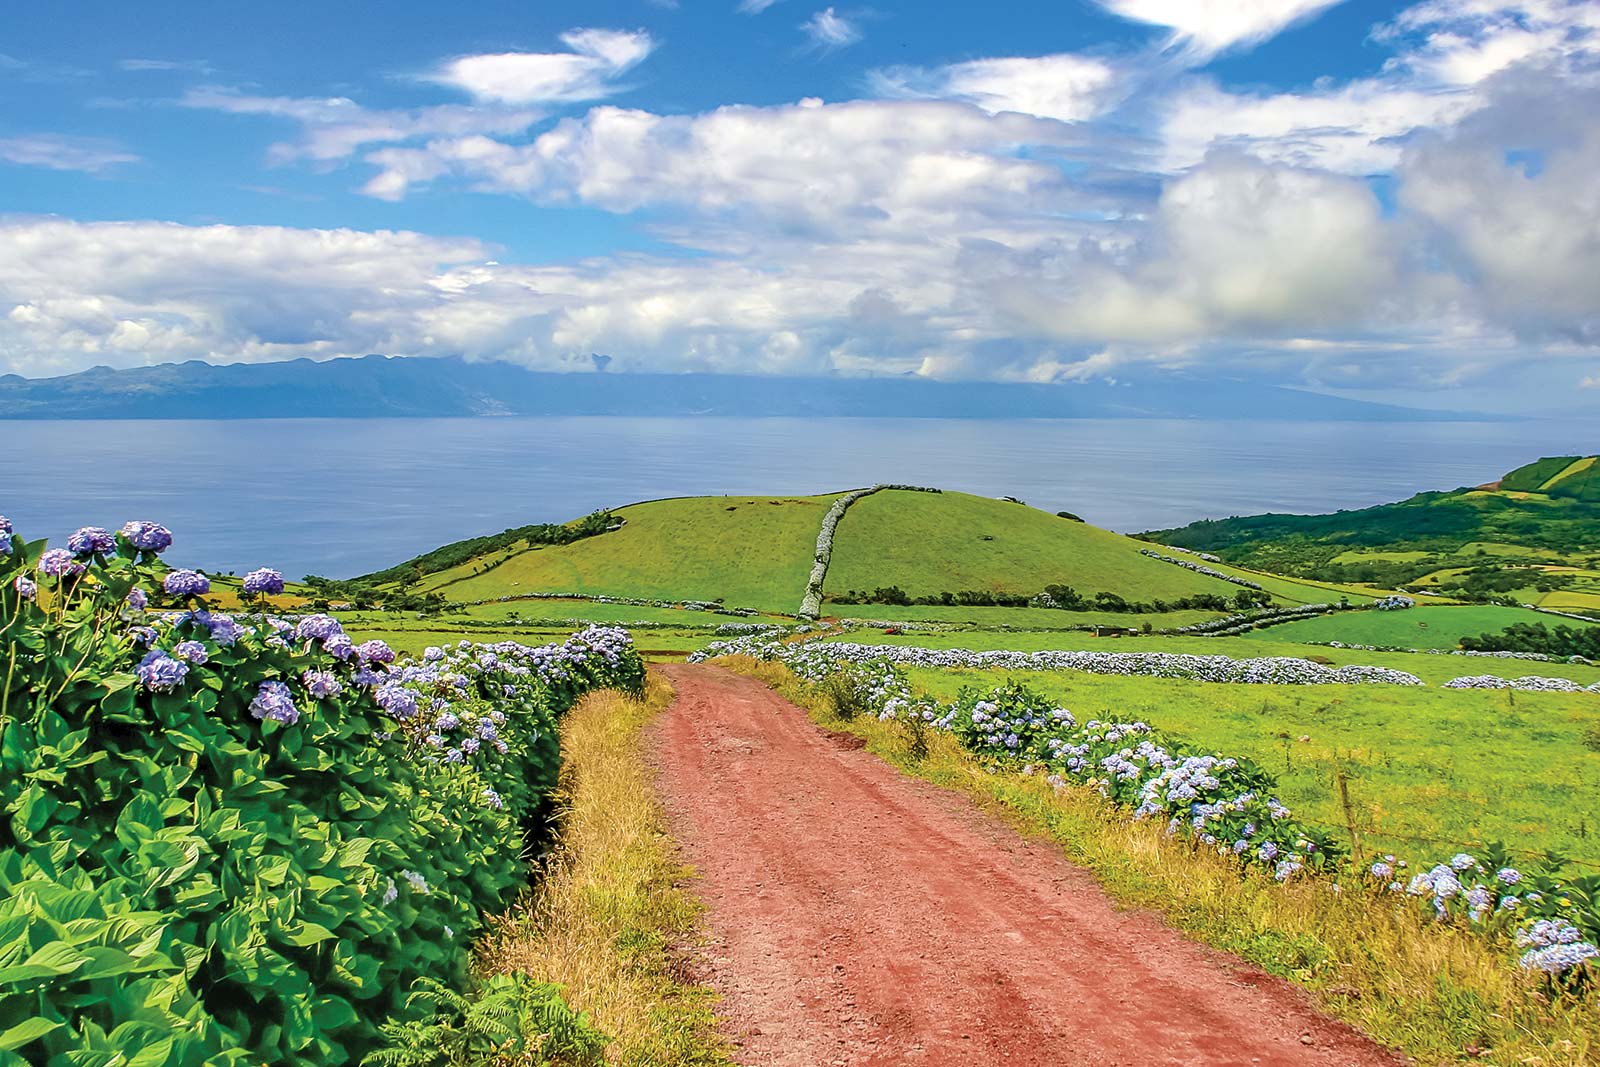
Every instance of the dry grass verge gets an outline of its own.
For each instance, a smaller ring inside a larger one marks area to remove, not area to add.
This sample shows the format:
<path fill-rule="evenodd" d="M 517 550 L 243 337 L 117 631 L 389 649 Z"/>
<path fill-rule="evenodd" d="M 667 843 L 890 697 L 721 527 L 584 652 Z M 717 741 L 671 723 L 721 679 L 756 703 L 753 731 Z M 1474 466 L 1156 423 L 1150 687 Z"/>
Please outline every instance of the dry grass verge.
<path fill-rule="evenodd" d="M 1534 979 L 1512 967 L 1509 943 L 1425 921 L 1413 907 L 1353 886 L 1316 878 L 1283 885 L 1166 835 L 1161 826 L 1134 821 L 1087 789 L 1054 790 L 1041 779 L 989 768 L 942 733 L 927 730 L 923 757 L 905 728 L 867 716 L 841 719 L 826 696 L 801 683 L 786 667 L 745 657 L 727 657 L 717 664 L 766 682 L 827 728 L 860 736 L 870 751 L 907 773 L 965 794 L 1025 832 L 1057 842 L 1070 859 L 1092 870 L 1107 892 L 1122 904 L 1152 909 L 1194 938 L 1238 955 L 1307 989 L 1321 1008 L 1424 1064 L 1486 1063 L 1532 1067 L 1577 1067 L 1600 1060 L 1600 1003 L 1546 1000 Z"/>
<path fill-rule="evenodd" d="M 478 966 L 484 974 L 521 972 L 562 986 L 570 1005 L 585 1012 L 613 1039 L 607 1050 L 608 1062 L 636 1067 L 722 1067 L 731 1063 L 727 1046 L 715 1029 L 712 992 L 687 974 L 686 955 L 698 941 L 699 902 L 682 886 L 686 872 L 678 858 L 644 753 L 644 728 L 674 697 L 668 682 L 652 671 L 643 702 L 610 691 L 589 696 L 563 719 L 562 730 L 563 765 L 557 798 L 561 828 L 557 846 L 528 905 L 500 919 L 479 949 Z"/>

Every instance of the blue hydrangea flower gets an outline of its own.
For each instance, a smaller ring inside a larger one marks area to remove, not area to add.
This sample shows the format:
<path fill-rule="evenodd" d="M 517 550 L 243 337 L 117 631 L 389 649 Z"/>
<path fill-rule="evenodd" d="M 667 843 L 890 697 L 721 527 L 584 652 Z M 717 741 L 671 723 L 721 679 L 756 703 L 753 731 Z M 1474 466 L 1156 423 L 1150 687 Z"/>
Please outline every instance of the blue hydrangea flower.
<path fill-rule="evenodd" d="M 383 640 L 373 639 L 356 646 L 354 651 L 363 663 L 389 663 L 395 660 L 396 654 Z"/>
<path fill-rule="evenodd" d="M 316 699 L 321 699 L 337 696 L 343 689 L 342 685 L 333 673 L 325 671 L 307 670 L 301 678 L 308 692 Z"/>
<path fill-rule="evenodd" d="M 261 568 L 247 574 L 243 580 L 243 592 L 252 595 L 276 595 L 284 592 L 285 584 L 282 574 L 276 570 Z"/>
<path fill-rule="evenodd" d="M 349 659 L 355 652 L 354 641 L 342 632 L 326 639 L 323 643 L 323 650 L 341 661 Z"/>
<path fill-rule="evenodd" d="M 135 549 L 156 553 L 162 552 L 172 544 L 173 540 L 171 532 L 161 524 L 145 521 L 130 521 L 121 528 L 121 532 Z"/>
<path fill-rule="evenodd" d="M 204 645 L 197 641 L 190 640 L 178 643 L 173 649 L 173 654 L 178 658 L 197 666 L 203 665 L 208 661 L 209 655 Z"/>
<path fill-rule="evenodd" d="M 314 614 L 301 619 L 295 629 L 296 639 L 325 641 L 343 633 L 341 624 L 334 618 L 325 614 Z"/>
<path fill-rule="evenodd" d="M 37 584 L 24 575 L 18 575 L 13 584 L 16 591 L 22 599 L 31 599 L 37 595 Z"/>
<path fill-rule="evenodd" d="M 41 556 L 37 565 L 38 572 L 48 577 L 60 579 L 82 575 L 86 569 L 68 550 L 56 548 L 47 550 Z"/>
<path fill-rule="evenodd" d="M 238 623 L 229 615 L 221 613 L 199 613 L 196 617 L 208 630 L 213 641 L 224 647 L 230 647 L 247 632 L 245 627 Z"/>
<path fill-rule="evenodd" d="M 97 527 L 82 527 L 68 537 L 68 549 L 78 557 L 86 557 L 98 553 L 102 554 L 115 551 L 115 539 L 107 530 Z"/>
<path fill-rule="evenodd" d="M 163 582 L 163 587 L 168 594 L 177 597 L 188 597 L 202 595 L 210 591 L 210 580 L 203 574 L 194 570 L 178 569 L 168 573 Z"/>
<path fill-rule="evenodd" d="M 390 683 L 380 687 L 374 694 L 375 701 L 395 719 L 404 721 L 414 717 L 418 711 L 418 702 L 415 692 L 397 683 Z"/>
<path fill-rule="evenodd" d="M 292 695 L 288 687 L 280 681 L 268 680 L 261 683 L 256 696 L 250 706 L 251 714 L 258 720 L 268 719 L 288 725 L 296 724 L 300 716 L 300 711 L 294 704 Z"/>
<path fill-rule="evenodd" d="M 153 650 L 147 654 L 141 662 L 136 672 L 141 684 L 148 690 L 155 692 L 164 692 L 174 690 L 182 684 L 189 670 L 189 665 L 181 660 L 174 659 L 163 651 Z"/>
<path fill-rule="evenodd" d="M 146 609 L 148 605 L 148 596 L 142 589 L 136 588 L 132 588 L 129 592 L 126 598 L 126 604 L 132 609 L 136 611 L 142 611 Z"/>

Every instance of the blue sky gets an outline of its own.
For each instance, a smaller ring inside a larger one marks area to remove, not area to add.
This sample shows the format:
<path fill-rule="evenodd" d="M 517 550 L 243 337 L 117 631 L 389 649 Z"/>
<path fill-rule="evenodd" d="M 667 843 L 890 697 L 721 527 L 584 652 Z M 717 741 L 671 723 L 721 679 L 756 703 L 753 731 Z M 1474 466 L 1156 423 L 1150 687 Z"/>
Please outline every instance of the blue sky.
<path fill-rule="evenodd" d="M 1075 0 L 1057 5 L 686 0 L 665 2 L 328 5 L 66 4 L 14 10 L 0 45 L 0 370 L 35 375 L 178 360 L 456 354 L 587 371 L 593 351 L 613 355 L 613 369 L 868 374 L 1059 381 L 1180 373 L 1238 376 L 1438 406 L 1585 406 L 1600 386 L 1600 6 L 1588 0 Z"/>

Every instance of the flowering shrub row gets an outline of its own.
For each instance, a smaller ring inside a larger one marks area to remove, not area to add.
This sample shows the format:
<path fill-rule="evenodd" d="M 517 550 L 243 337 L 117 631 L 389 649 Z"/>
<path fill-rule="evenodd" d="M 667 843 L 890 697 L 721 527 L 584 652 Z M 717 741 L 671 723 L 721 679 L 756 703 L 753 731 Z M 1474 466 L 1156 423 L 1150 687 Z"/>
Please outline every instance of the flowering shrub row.
<path fill-rule="evenodd" d="M 1600 694 L 1600 682 L 1586 687 L 1569 679 L 1538 676 L 1525 676 L 1514 679 L 1507 679 L 1490 675 L 1457 677 L 1442 684 L 1447 689 L 1499 689 L 1546 692 L 1580 693 L 1584 692 Z"/>
<path fill-rule="evenodd" d="M 1416 601 L 1411 597 L 1400 595 L 1391 595 L 1376 600 L 1372 606 L 1377 610 L 1383 611 L 1406 610 L 1416 607 Z"/>
<path fill-rule="evenodd" d="M 667 608 L 697 611 L 741 617 L 755 616 L 767 613 L 751 608 L 728 607 L 717 601 L 691 600 L 673 600 L 611 596 L 607 595 L 553 592 L 527 592 L 504 595 L 487 600 L 461 602 L 466 606 L 514 602 L 526 600 L 578 600 L 588 602 L 641 607 Z"/>
<path fill-rule="evenodd" d="M 1307 868 L 1320 868 L 1335 862 L 1340 851 L 1332 835 L 1301 824 L 1275 796 L 1272 776 L 1247 760 L 1195 750 L 1141 722 L 1079 722 L 1071 712 L 1020 685 L 1008 684 L 990 690 L 964 689 L 950 705 L 915 695 L 898 667 L 885 661 L 836 660 L 830 653 L 838 645 L 773 645 L 767 652 L 810 683 L 851 685 L 857 699 L 885 721 L 897 720 L 947 731 L 975 754 L 1047 776 L 1052 785 L 1085 784 L 1142 818 L 1161 818 L 1172 833 L 1181 833 L 1244 863 L 1263 865 L 1280 882 Z"/>
<path fill-rule="evenodd" d="M 1236 614 L 1161 631 L 1169 635 L 1230 636 L 1273 625 L 1289 622 L 1342 610 L 1340 605 L 1325 603 L 1316 603 Z"/>
<path fill-rule="evenodd" d="M 510 645 L 431 650 L 422 663 L 401 665 L 383 641 L 355 642 L 329 616 L 236 618 L 207 609 L 205 575 L 160 564 L 172 535 L 155 523 L 130 523 L 118 533 L 80 529 L 62 550 L 22 541 L 0 522 L 0 864 L 0 1062 L 161 1064 L 350 1063 L 375 1046 L 382 1021 L 400 1014 L 417 978 L 457 981 L 465 971 L 468 939 L 486 911 L 504 906 L 526 881 L 525 842 L 556 769 L 554 717 L 587 688 L 639 685 L 643 669 L 624 632 L 597 628 L 546 650 Z M 154 589 L 185 600 L 184 610 L 163 615 L 146 610 Z M 254 596 L 275 596 L 276 576 L 256 571 Z"/>
<path fill-rule="evenodd" d="M 1058 789 L 1070 784 L 1087 785 L 1140 819 L 1163 819 L 1168 831 L 1248 866 L 1261 866 L 1280 882 L 1302 874 L 1348 872 L 1341 844 L 1331 831 L 1302 823 L 1275 797 L 1273 776 L 1246 759 L 1196 749 L 1141 722 L 1079 722 L 1071 711 L 1013 682 L 986 691 L 967 687 L 948 705 L 915 693 L 898 666 L 884 659 L 837 653 L 838 644 L 767 644 L 751 649 L 758 657 L 781 662 L 813 687 L 847 686 L 857 702 L 885 720 L 947 731 L 971 752 L 1028 774 L 1042 773 Z M 1514 868 L 1503 847 L 1493 846 L 1480 858 L 1463 853 L 1406 880 L 1407 862 L 1387 855 L 1360 873 L 1382 890 L 1420 901 L 1434 918 L 1489 932 L 1514 932 L 1521 966 L 1572 984 L 1585 981 L 1588 961 L 1600 956 L 1600 876 L 1561 879 L 1558 859 L 1540 874 Z"/>
<path fill-rule="evenodd" d="M 1250 589 L 1260 590 L 1264 588 L 1258 583 L 1199 564 L 1162 554 L 1150 549 L 1140 549 L 1141 554 L 1160 561 L 1181 567 L 1188 570 Z"/>
<path fill-rule="evenodd" d="M 1286 657 L 1238 659 L 1217 655 L 1199 655 L 1157 652 L 1109 652 L 1066 650 L 1027 652 L 1005 650 L 981 651 L 840 643 L 825 645 L 832 660 L 847 662 L 884 661 L 900 665 L 942 668 L 1053 671 L 1067 670 L 1098 674 L 1185 679 L 1248 684 L 1380 684 L 1418 686 L 1425 684 L 1414 675 L 1387 668 L 1354 665 L 1332 668 L 1306 660 Z M 768 660 L 782 654 L 771 647 L 776 643 L 756 637 L 713 643 L 695 655 L 699 660 L 727 654 L 747 654 Z"/>

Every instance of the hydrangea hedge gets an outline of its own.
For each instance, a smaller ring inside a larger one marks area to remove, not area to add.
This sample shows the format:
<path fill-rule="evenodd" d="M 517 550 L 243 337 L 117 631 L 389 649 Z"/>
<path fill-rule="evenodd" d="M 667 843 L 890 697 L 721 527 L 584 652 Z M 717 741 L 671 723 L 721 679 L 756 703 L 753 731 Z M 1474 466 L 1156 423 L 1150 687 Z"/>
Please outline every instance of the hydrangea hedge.
<path fill-rule="evenodd" d="M 1415 901 L 1434 918 L 1513 939 L 1521 968 L 1547 976 L 1555 988 L 1586 988 L 1592 977 L 1590 961 L 1600 959 L 1600 875 L 1564 876 L 1562 858 L 1549 855 L 1538 872 L 1516 868 L 1504 846 L 1490 846 L 1480 857 L 1464 853 L 1414 874 L 1392 854 L 1355 873 L 1336 832 L 1302 822 L 1276 797 L 1274 776 L 1247 759 L 1199 749 L 1140 722 L 1079 722 L 1072 712 L 1019 684 L 964 688 L 950 704 L 915 693 L 897 661 L 865 654 L 867 647 L 819 642 L 782 642 L 747 638 L 709 646 L 698 658 L 741 653 L 783 664 L 811 686 L 849 693 L 846 703 L 911 727 L 914 739 L 926 728 L 944 730 L 977 756 L 1032 774 L 1043 774 L 1054 787 L 1088 786 L 1138 819 L 1161 819 L 1169 831 L 1248 867 L 1260 867 L 1278 882 L 1314 874 L 1356 875 L 1380 892 Z"/>
<path fill-rule="evenodd" d="M 379 1024 L 398 1015 L 418 978 L 458 980 L 465 974 L 468 941 L 485 913 L 505 906 L 528 879 L 527 842 L 559 768 L 555 717 L 590 688 L 641 686 L 644 669 L 624 630 L 593 628 L 560 645 L 535 650 L 512 644 L 430 650 L 422 662 L 401 664 L 383 642 L 354 643 L 328 616 L 235 618 L 206 609 L 206 577 L 160 564 L 172 535 L 155 523 L 130 523 L 117 533 L 80 529 L 62 550 L 23 541 L 0 519 L 0 1032 L 0 1064 L 167 1065 L 354 1062 L 377 1045 Z M 151 591 L 184 600 L 184 610 L 159 615 L 146 609 Z M 258 572 L 257 597 L 282 590 L 274 574 Z"/>

